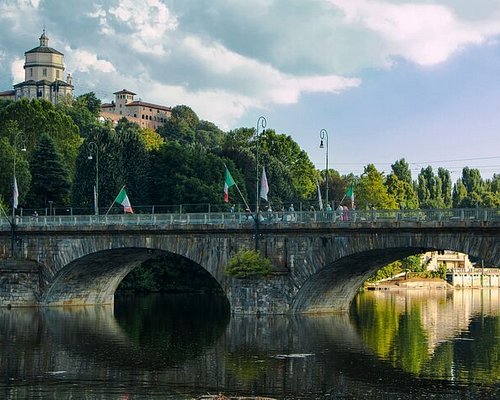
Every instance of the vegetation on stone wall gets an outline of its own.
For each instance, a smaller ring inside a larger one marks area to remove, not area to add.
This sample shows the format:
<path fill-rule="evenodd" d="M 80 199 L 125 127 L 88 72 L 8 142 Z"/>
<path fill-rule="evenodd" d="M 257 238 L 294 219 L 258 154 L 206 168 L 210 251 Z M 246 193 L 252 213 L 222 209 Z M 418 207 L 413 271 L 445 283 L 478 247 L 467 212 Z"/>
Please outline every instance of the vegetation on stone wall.
<path fill-rule="evenodd" d="M 260 254 L 260 253 L 253 250 L 240 250 L 237 254 L 230 259 L 225 270 L 226 275 L 242 278 L 265 276 L 269 274 L 272 266 L 271 262 Z"/>

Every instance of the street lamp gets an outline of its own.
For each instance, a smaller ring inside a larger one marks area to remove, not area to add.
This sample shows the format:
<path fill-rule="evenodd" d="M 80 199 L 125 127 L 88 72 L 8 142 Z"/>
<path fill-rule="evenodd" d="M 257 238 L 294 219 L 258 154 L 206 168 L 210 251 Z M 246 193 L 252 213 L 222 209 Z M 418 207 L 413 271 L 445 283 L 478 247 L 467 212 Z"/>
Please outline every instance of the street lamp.
<path fill-rule="evenodd" d="M 324 148 L 324 141 L 326 137 L 326 175 L 325 179 L 326 185 L 326 190 L 325 188 L 326 194 L 326 207 L 328 207 L 329 203 L 329 192 L 328 177 L 329 173 L 328 160 L 328 133 L 325 129 L 321 129 L 320 132 L 320 148 Z"/>
<path fill-rule="evenodd" d="M 15 227 L 16 229 L 15 222 L 15 211 L 17 207 L 19 193 L 18 190 L 16 175 L 16 169 L 17 147 L 17 141 L 19 136 L 21 136 L 21 132 L 17 131 L 14 136 L 14 144 L 13 149 L 14 147 L 13 162 L 13 189 L 12 206 L 11 237 L 11 252 L 13 259 L 15 255 L 15 242 L 16 238 Z M 23 139 L 21 151 L 26 152 L 25 144 Z"/>
<path fill-rule="evenodd" d="M 255 251 L 258 251 L 259 245 L 259 137 L 260 139 L 259 127 L 261 127 L 263 133 L 267 124 L 267 120 L 262 115 L 258 119 L 256 129 L 256 189 L 256 195 L 255 220 Z"/>
<path fill-rule="evenodd" d="M 89 152 L 88 159 L 91 160 L 93 159 L 93 154 L 95 154 L 96 162 L 95 187 L 94 185 L 94 203 L 95 215 L 99 215 L 99 206 L 98 202 L 99 196 L 99 152 L 97 144 L 92 141 L 88 143 L 88 148 Z"/>

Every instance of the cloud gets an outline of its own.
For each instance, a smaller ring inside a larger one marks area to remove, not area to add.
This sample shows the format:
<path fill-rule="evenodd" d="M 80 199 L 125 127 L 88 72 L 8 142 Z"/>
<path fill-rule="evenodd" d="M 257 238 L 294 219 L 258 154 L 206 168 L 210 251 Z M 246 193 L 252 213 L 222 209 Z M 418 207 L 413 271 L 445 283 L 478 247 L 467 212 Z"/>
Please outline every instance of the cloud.
<path fill-rule="evenodd" d="M 220 76 L 226 81 L 226 85 L 254 97 L 261 98 L 263 103 L 287 104 L 297 102 L 301 92 L 330 92 L 337 93 L 350 88 L 359 86 L 361 80 L 354 78 L 345 78 L 337 75 L 315 76 L 307 76 L 299 77 L 284 73 L 270 65 L 241 55 L 227 49 L 219 43 L 204 43 L 198 38 L 190 36 L 184 40 L 184 47 L 191 56 L 195 63 L 199 64 L 212 74 Z"/>
<path fill-rule="evenodd" d="M 13 77 L 13 82 L 16 83 L 23 82 L 25 79 L 24 64 L 25 60 L 18 58 L 20 59 L 15 59 L 11 64 L 11 73 Z"/>
<path fill-rule="evenodd" d="M 136 51 L 142 53 L 149 53 L 159 56 L 165 55 L 167 52 L 164 43 L 168 32 L 177 29 L 177 19 L 171 12 L 168 7 L 159 0 L 144 0 L 140 2 L 133 0 L 120 0 L 116 6 L 110 7 L 106 10 L 104 6 L 100 5 L 96 6 L 92 12 L 88 13 L 88 16 L 99 19 L 102 34 L 109 36 L 113 35 L 117 32 L 123 31 L 124 28 L 128 31 L 125 40 Z"/>
<path fill-rule="evenodd" d="M 354 0 L 327 0 L 332 4 L 341 9 L 345 14 L 344 23 L 351 26 L 360 26 L 371 31 L 381 38 L 385 44 L 384 57 L 389 65 L 392 57 L 399 56 L 420 65 L 433 65 L 446 61 L 450 56 L 468 45 L 477 45 L 485 42 L 489 37 L 500 33 L 499 20 L 490 19 L 478 21 L 468 21 L 459 19 L 448 6 L 436 4 L 424 4 L 408 3 L 396 4 L 380 1 Z"/>
<path fill-rule="evenodd" d="M 106 60 L 98 59 L 97 55 L 85 50 L 73 50 L 69 48 L 64 49 L 68 55 L 67 58 L 68 69 L 73 71 L 88 72 L 91 70 L 107 73 L 116 72 L 116 69 L 112 63 Z"/>

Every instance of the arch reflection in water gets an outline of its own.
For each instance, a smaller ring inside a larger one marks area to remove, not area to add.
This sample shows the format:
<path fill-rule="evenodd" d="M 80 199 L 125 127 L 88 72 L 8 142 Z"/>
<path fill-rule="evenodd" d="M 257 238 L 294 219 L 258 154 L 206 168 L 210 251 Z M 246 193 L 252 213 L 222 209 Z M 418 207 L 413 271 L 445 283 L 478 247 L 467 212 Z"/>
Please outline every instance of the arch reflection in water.
<path fill-rule="evenodd" d="M 136 296 L 117 299 L 116 310 L 108 307 L 34 310 L 0 310 L 0 364 L 4 377 L 0 382 L 0 398 L 70 398 L 115 399 L 126 396 L 132 399 L 191 399 L 206 393 L 222 393 L 242 396 L 255 395 L 289 399 L 376 398 L 408 399 L 426 395 L 440 395 L 444 398 L 493 396 L 498 393 L 498 369 L 494 361 L 498 354 L 498 298 L 485 292 L 440 291 L 434 297 L 429 294 L 366 293 L 359 296 L 351 316 L 278 316 L 264 317 L 246 316 L 231 318 L 225 311 L 226 303 L 208 297 L 174 296 Z"/>

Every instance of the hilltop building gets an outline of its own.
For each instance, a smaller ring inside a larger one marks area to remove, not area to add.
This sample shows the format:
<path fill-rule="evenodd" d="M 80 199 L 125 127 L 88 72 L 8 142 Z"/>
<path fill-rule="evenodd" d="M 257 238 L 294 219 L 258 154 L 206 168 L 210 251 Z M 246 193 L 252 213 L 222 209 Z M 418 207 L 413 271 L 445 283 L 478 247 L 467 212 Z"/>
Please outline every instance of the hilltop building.
<path fill-rule="evenodd" d="M 171 108 L 164 106 L 145 102 L 138 100 L 134 100 L 135 93 L 125 89 L 114 93 L 115 97 L 115 101 L 108 103 L 102 104 L 101 109 L 101 117 L 111 121 L 115 124 L 124 117 L 131 122 L 137 123 L 140 127 L 147 127 L 154 130 L 165 123 L 171 115 Z"/>
<path fill-rule="evenodd" d="M 64 60 L 64 54 L 48 46 L 49 39 L 44 30 L 39 39 L 40 43 L 39 46 L 25 52 L 25 62 L 24 66 L 25 74 L 25 81 L 14 85 L 14 90 L 0 92 L 0 99 L 17 100 L 24 98 L 32 99 L 43 98 L 55 104 L 57 104 L 61 98 L 68 96 L 72 97 L 73 93 L 72 79 L 70 74 L 67 75 L 66 81 L 62 80 L 65 69 Z"/>

